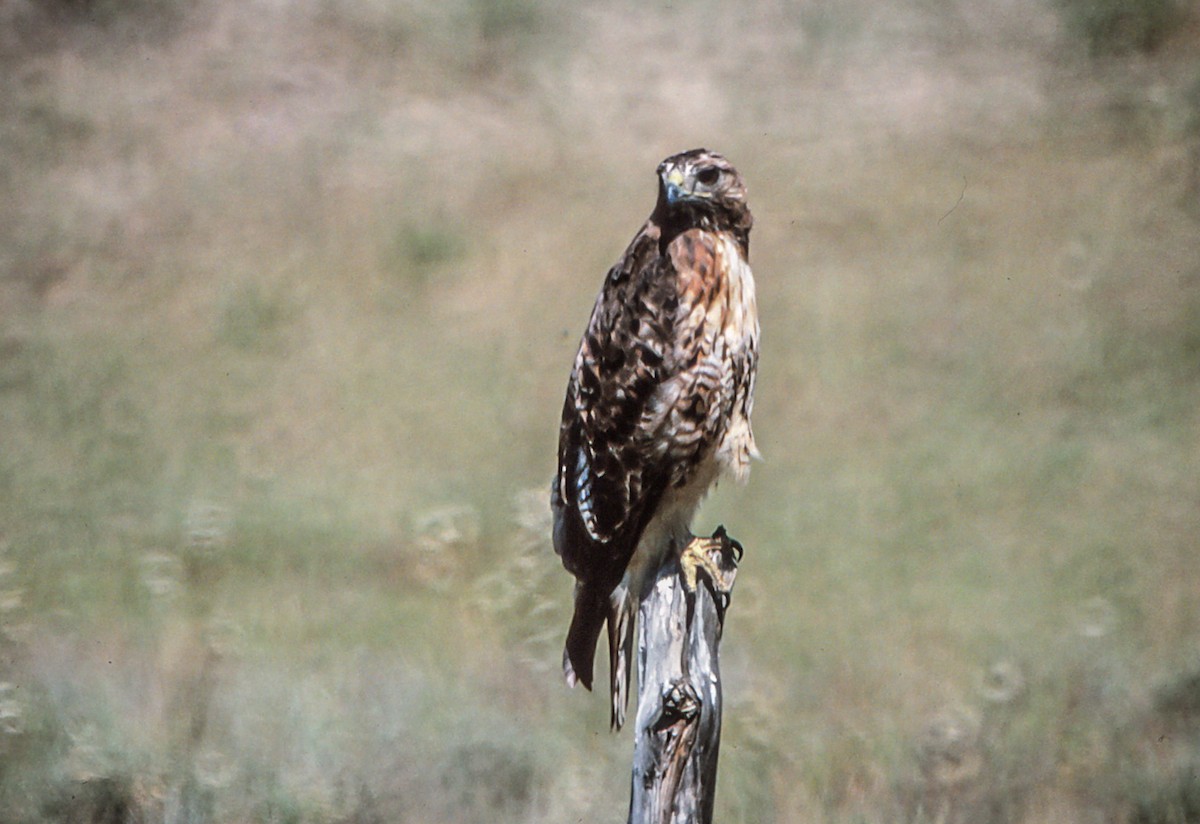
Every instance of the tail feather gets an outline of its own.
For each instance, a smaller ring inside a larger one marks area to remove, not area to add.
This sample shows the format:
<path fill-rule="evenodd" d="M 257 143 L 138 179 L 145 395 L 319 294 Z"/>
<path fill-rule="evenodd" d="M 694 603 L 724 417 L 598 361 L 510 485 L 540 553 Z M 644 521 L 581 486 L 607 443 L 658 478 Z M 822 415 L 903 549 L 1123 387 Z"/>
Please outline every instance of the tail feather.
<path fill-rule="evenodd" d="M 608 622 L 610 665 L 611 727 L 612 731 L 619 731 L 624 724 L 629 697 L 631 680 L 631 667 L 636 607 L 635 600 L 631 597 L 627 586 L 623 584 L 615 589 L 610 597 L 611 611 Z"/>
<path fill-rule="evenodd" d="M 577 586 L 574 613 L 567 636 L 563 657 L 563 669 L 566 682 L 571 688 L 578 682 L 590 691 L 593 685 L 595 652 L 602 629 L 608 624 L 609 665 L 611 708 L 610 724 L 614 731 L 620 730 L 625 721 L 630 694 L 634 633 L 637 604 L 630 594 L 627 586 L 621 584 L 607 597 L 588 586 Z"/>
<path fill-rule="evenodd" d="M 572 687 L 580 682 L 587 690 L 592 690 L 595 652 L 600 634 L 609 614 L 608 598 L 591 587 L 577 586 L 575 594 L 575 608 L 566 640 L 563 658 L 564 676 L 568 685 Z"/>

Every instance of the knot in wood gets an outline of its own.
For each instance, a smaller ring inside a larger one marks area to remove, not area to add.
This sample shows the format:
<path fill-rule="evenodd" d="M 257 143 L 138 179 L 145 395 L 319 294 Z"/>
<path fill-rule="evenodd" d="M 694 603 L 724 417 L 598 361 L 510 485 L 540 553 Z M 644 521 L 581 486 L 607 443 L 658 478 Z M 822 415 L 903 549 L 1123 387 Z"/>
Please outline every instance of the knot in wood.
<path fill-rule="evenodd" d="M 695 720 L 700 714 L 701 705 L 699 697 L 689 682 L 681 680 L 676 680 L 671 683 L 663 693 L 661 709 L 656 729 L 661 730 L 681 722 L 688 724 Z"/>

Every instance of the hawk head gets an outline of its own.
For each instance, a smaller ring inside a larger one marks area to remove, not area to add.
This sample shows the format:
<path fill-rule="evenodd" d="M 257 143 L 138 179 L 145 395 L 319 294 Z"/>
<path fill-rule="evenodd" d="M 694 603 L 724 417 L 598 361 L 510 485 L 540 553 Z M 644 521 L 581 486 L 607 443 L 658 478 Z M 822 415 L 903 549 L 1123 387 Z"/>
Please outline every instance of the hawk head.
<path fill-rule="evenodd" d="M 722 154 L 699 148 L 677 154 L 663 160 L 658 166 L 659 196 L 655 212 L 660 224 L 685 222 L 700 225 L 710 225 L 714 228 L 734 230 L 740 237 L 747 237 L 752 224 L 752 217 L 746 202 L 746 189 L 741 176 Z"/>

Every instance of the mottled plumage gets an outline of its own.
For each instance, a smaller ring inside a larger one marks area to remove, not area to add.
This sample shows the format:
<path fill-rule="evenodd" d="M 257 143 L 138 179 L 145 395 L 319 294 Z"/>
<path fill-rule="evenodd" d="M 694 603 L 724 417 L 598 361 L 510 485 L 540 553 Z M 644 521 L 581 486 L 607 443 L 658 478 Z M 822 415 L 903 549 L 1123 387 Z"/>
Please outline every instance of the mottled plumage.
<path fill-rule="evenodd" d="M 557 478 L 552 490 L 554 547 L 566 568 L 576 577 L 575 608 L 564 651 L 564 671 L 569 684 L 580 682 L 591 689 L 595 649 L 601 629 L 608 623 L 613 728 L 622 725 L 628 696 L 634 617 L 644 589 L 669 552 L 683 549 L 694 510 L 720 473 L 746 480 L 751 457 L 757 454 L 750 424 L 759 335 L 754 283 L 748 263 L 748 242 L 752 221 L 741 176 L 721 155 L 700 148 L 665 159 L 658 168 L 658 201 L 651 216 L 607 275 L 579 348 L 565 398 L 560 434 Z"/>

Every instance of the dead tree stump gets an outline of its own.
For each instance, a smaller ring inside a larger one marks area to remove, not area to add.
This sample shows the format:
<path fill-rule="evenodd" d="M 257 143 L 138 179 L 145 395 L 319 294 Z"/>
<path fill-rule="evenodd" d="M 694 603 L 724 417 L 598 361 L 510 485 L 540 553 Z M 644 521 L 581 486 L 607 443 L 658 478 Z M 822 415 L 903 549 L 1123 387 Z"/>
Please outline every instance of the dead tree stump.
<path fill-rule="evenodd" d="M 642 602 L 639 611 L 638 699 L 629 824 L 711 824 L 714 804 L 721 722 L 721 687 L 718 652 L 725 612 L 742 547 L 726 536 L 723 527 L 718 529 L 705 552 L 722 578 L 713 588 L 711 578 L 702 572 L 694 594 L 687 591 L 676 552 L 672 552 Z"/>

